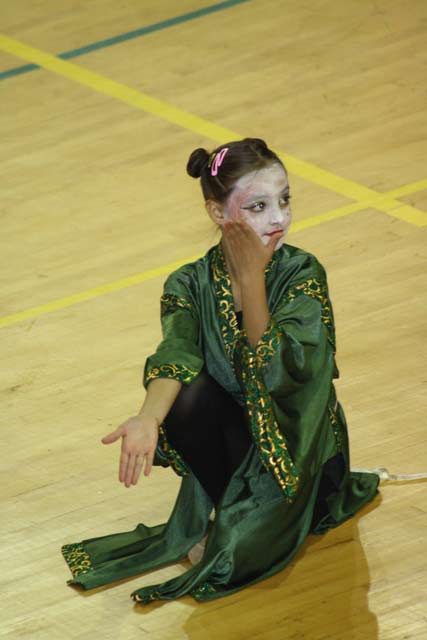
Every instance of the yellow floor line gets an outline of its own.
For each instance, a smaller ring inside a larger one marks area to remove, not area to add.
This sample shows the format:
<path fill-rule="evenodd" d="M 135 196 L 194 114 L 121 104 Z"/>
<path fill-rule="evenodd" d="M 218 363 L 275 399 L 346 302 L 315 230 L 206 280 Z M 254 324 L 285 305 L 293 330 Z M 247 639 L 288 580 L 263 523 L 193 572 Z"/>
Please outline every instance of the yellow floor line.
<path fill-rule="evenodd" d="M 10 54 L 30 62 L 89 87 L 172 123 L 220 143 L 241 138 L 240 134 L 175 107 L 68 61 L 63 60 L 41 50 L 29 46 L 12 38 L 0 34 L 0 49 Z M 427 222 L 425 213 L 409 205 L 403 205 L 392 197 L 384 197 L 374 190 L 285 153 L 277 152 L 291 173 L 354 200 L 361 201 L 372 201 L 369 206 L 417 226 L 425 226 Z"/>
<path fill-rule="evenodd" d="M 153 279 L 159 276 L 166 275 L 183 265 L 199 258 L 201 256 L 191 256 L 176 262 L 171 263 L 112 282 L 44 304 L 33 307 L 23 311 L 0 318 L 0 328 L 12 325 L 28 319 L 44 315 L 51 312 L 72 306 L 79 303 Z M 292 223 L 288 236 L 294 233 L 350 214 L 369 207 L 365 202 L 356 202 Z M 419 191 L 427 187 L 427 180 L 406 185 L 384 194 L 383 197 L 400 196 L 405 195 Z"/>
<path fill-rule="evenodd" d="M 28 309 L 11 315 L 0 318 L 0 328 L 14 324 L 24 320 L 43 315 L 58 310 L 69 307 L 82 302 L 119 290 L 153 279 L 159 276 L 166 275 L 183 265 L 199 258 L 201 256 L 195 256 L 161 266 L 156 268 L 96 287 L 40 305 Z"/>
<path fill-rule="evenodd" d="M 427 178 L 416 182 L 407 184 L 388 192 L 388 196 L 395 198 L 404 196 L 427 189 Z"/>
<path fill-rule="evenodd" d="M 375 205 L 379 205 L 383 202 L 387 202 L 391 199 L 415 193 L 427 188 L 427 180 L 423 180 L 408 184 L 366 200 L 348 204 L 318 215 L 306 218 L 292 223 L 291 232 L 300 231 L 307 228 L 321 224 L 325 222 L 340 218 L 361 210 L 371 208 L 375 208 Z M 398 203 L 401 207 L 406 205 Z"/>

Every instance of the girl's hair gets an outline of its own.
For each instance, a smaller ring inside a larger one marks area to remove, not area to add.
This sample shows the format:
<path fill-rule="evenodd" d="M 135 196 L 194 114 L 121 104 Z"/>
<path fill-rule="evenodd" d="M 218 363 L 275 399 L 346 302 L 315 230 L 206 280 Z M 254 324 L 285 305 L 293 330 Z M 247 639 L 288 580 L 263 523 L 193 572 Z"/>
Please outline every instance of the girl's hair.
<path fill-rule="evenodd" d="M 221 145 L 210 153 L 205 148 L 198 148 L 191 153 L 186 168 L 189 175 L 195 178 L 201 178 L 201 187 L 205 200 L 213 199 L 220 203 L 224 203 L 232 191 L 237 180 L 247 173 L 265 168 L 274 163 L 279 163 L 286 170 L 284 164 L 274 152 L 268 148 L 264 140 L 257 138 L 246 138 L 239 141 L 235 141 Z M 215 155 L 225 148 L 229 149 L 223 156 L 217 175 L 211 175 L 212 162 Z"/>

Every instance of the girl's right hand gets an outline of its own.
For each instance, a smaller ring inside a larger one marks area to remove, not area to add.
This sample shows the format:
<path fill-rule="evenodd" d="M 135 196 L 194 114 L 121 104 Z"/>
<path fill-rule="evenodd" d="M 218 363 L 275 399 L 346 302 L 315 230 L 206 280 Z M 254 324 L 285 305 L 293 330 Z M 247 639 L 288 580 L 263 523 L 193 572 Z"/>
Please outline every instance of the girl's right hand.
<path fill-rule="evenodd" d="M 124 483 L 126 487 L 137 484 L 145 460 L 144 476 L 148 476 L 151 470 L 158 439 L 159 427 L 159 423 L 156 418 L 141 415 L 137 415 L 130 418 L 123 423 L 114 431 L 102 438 L 103 444 L 110 444 L 122 437 L 119 473 L 119 481 Z"/>

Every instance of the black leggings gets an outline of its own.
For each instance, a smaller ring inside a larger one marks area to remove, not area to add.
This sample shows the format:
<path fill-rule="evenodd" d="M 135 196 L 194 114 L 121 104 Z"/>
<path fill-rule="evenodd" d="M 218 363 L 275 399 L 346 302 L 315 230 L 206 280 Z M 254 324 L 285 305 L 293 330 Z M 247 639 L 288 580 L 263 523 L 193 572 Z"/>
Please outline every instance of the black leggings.
<path fill-rule="evenodd" d="M 164 426 L 169 443 L 180 453 L 213 502 L 217 506 L 234 472 L 242 462 L 252 442 L 244 416 L 244 410 L 222 386 L 203 369 L 191 384 L 183 385 L 175 401 L 164 422 Z"/>

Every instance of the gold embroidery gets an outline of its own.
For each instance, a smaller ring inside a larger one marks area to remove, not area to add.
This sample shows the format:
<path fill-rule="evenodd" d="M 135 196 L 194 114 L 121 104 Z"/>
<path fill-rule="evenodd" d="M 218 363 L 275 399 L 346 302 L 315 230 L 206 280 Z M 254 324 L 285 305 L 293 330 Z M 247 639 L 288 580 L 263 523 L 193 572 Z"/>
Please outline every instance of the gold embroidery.
<path fill-rule="evenodd" d="M 131 596 L 135 602 L 139 602 L 141 603 L 148 604 L 152 602 L 161 598 L 161 593 L 158 589 L 153 587 L 150 592 L 149 587 L 143 589 L 144 593 L 140 594 L 136 592 L 132 593 Z"/>
<path fill-rule="evenodd" d="M 219 304 L 220 326 L 222 336 L 227 355 L 233 364 L 233 355 L 235 343 L 240 333 L 234 307 L 234 303 L 231 286 L 231 281 L 229 276 L 225 269 L 225 264 L 223 254 L 220 245 L 217 245 L 216 249 L 213 254 L 212 269 L 213 280 L 216 293 L 216 297 Z"/>
<path fill-rule="evenodd" d="M 245 390 L 245 400 L 249 418 L 249 425 L 255 442 L 259 450 L 262 463 L 273 475 L 283 492 L 287 502 L 293 502 L 299 487 L 299 477 L 287 447 L 286 441 L 281 433 L 274 414 L 270 396 L 260 374 L 257 370 L 257 360 L 256 355 L 247 344 L 240 343 L 237 348 L 242 361 L 242 380 Z"/>
<path fill-rule="evenodd" d="M 132 593 L 131 596 L 134 601 L 148 604 L 156 600 L 161 599 L 161 592 L 157 586 L 143 588 L 140 592 L 137 591 Z M 189 594 L 197 600 L 204 600 L 206 595 L 218 592 L 216 589 L 210 582 L 205 581 L 197 585 L 189 591 Z"/>
<path fill-rule="evenodd" d="M 179 453 L 169 444 L 163 424 L 159 425 L 159 446 L 161 450 L 165 456 L 170 465 L 179 476 L 183 476 L 188 475 L 190 471 L 188 467 Z"/>
<path fill-rule="evenodd" d="M 344 439 L 343 430 L 341 422 L 338 418 L 338 401 L 336 395 L 336 391 L 334 386 L 332 382 L 331 389 L 331 394 L 328 405 L 328 412 L 330 420 L 331 425 L 334 433 L 336 444 L 336 448 L 337 452 L 342 451 L 344 447 Z"/>
<path fill-rule="evenodd" d="M 162 295 L 160 299 L 161 309 L 161 317 L 165 315 L 166 313 L 174 310 L 178 308 L 181 309 L 186 309 L 192 312 L 193 308 L 190 302 L 184 298 L 171 294 L 166 293 Z"/>
<path fill-rule="evenodd" d="M 342 451 L 343 447 L 343 440 L 341 428 L 339 424 L 335 413 L 332 408 L 328 405 L 328 410 L 331 423 L 334 433 L 337 448 L 337 452 Z"/>
<path fill-rule="evenodd" d="M 279 326 L 273 316 L 270 316 L 269 322 L 265 331 L 258 342 L 256 349 L 256 355 L 259 367 L 265 367 L 279 347 L 281 339 L 281 334 Z"/>
<path fill-rule="evenodd" d="M 198 374 L 198 372 L 189 368 L 184 365 L 174 364 L 165 364 L 158 367 L 153 367 L 147 374 L 144 381 L 144 387 L 151 379 L 162 378 L 171 378 L 187 384 L 191 383 Z"/>
<path fill-rule="evenodd" d="M 135 602 L 138 602 L 148 604 L 156 600 L 161 599 L 161 591 L 156 586 L 143 588 L 140 592 L 133 592 L 131 596 Z M 208 594 L 216 593 L 216 588 L 209 582 L 206 581 L 201 583 L 189 591 L 189 594 L 197 600 L 204 600 Z"/>
<path fill-rule="evenodd" d="M 85 550 L 81 543 L 74 544 L 63 545 L 61 549 L 63 555 L 74 577 L 83 574 L 93 571 L 93 569 L 89 554 Z"/>

